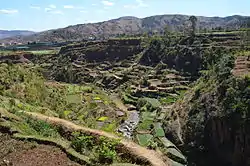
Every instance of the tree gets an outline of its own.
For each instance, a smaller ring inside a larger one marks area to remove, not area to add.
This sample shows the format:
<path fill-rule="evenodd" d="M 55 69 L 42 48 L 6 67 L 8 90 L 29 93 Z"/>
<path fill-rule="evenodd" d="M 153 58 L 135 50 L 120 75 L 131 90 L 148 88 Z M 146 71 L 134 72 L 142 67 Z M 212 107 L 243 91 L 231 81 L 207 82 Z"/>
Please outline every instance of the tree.
<path fill-rule="evenodd" d="M 170 46 L 171 42 L 171 33 L 168 26 L 165 26 L 164 29 L 164 42 L 165 46 Z"/>
<path fill-rule="evenodd" d="M 250 18 L 246 18 L 248 19 L 244 19 L 241 23 L 240 25 L 243 30 L 243 32 L 241 34 L 241 42 L 242 46 L 247 45 L 249 44 L 250 40 Z"/>
<path fill-rule="evenodd" d="M 189 21 L 191 21 L 192 26 L 192 30 L 191 33 L 194 37 L 195 34 L 197 23 L 198 20 L 196 16 L 190 16 Z"/>

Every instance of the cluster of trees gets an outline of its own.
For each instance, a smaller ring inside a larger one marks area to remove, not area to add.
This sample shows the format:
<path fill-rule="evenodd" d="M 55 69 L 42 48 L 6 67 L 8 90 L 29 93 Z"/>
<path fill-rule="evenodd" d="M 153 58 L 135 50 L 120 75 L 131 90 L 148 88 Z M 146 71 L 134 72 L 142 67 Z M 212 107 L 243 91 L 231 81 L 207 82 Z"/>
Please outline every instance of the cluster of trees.
<path fill-rule="evenodd" d="M 242 45 L 249 45 L 250 43 L 250 18 L 247 18 L 242 21 L 240 26 L 242 27 L 240 28 L 244 30 L 241 37 L 242 39 Z"/>

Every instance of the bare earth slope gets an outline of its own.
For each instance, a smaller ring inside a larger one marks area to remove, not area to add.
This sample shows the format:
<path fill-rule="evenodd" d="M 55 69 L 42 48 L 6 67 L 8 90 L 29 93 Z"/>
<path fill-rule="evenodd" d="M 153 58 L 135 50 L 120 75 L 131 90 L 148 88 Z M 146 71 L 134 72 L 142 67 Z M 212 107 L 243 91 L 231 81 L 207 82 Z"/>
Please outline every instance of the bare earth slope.
<path fill-rule="evenodd" d="M 72 161 L 67 157 L 66 153 L 62 152 L 59 148 L 47 145 L 41 145 L 30 142 L 21 141 L 13 139 L 9 135 L 0 133 L 0 165 L 3 166 L 13 165 L 16 166 L 45 166 L 43 165 L 50 166 L 79 166 L 79 164 Z"/>
<path fill-rule="evenodd" d="M 250 56 L 241 56 L 237 57 L 237 58 L 235 62 L 235 67 L 233 71 L 233 73 L 235 76 L 239 76 L 248 75 L 250 74 Z"/>

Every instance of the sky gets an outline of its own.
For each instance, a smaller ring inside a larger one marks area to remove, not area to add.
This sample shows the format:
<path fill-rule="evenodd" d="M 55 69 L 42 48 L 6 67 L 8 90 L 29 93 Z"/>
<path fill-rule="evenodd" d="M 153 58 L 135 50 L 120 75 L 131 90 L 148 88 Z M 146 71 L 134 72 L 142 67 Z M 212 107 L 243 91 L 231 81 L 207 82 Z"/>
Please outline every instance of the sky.
<path fill-rule="evenodd" d="M 223 17 L 233 15 L 241 15 L 250 16 L 250 0 L 0 0 L 0 30 L 24 30 L 41 31 L 65 27 L 70 25 L 99 22 L 124 16 L 133 16 L 141 18 L 154 15 L 169 14 L 181 14 L 205 16 L 219 16 Z"/>

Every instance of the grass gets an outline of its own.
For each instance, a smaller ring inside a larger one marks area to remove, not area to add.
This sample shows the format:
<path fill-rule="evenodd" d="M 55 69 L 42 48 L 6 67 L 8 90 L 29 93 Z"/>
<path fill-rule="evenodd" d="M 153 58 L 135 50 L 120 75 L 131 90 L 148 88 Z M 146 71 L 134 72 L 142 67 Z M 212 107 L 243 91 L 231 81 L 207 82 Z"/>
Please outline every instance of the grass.
<path fill-rule="evenodd" d="M 36 55 L 40 55 L 51 54 L 57 54 L 58 52 L 58 50 L 39 50 L 35 51 L 26 51 L 32 53 Z"/>
<path fill-rule="evenodd" d="M 149 134 L 137 134 L 136 136 L 137 140 L 141 146 L 148 146 L 150 142 L 153 137 L 153 135 Z"/>
<path fill-rule="evenodd" d="M 234 54 L 237 56 L 250 56 L 250 51 L 242 50 L 243 51 L 239 51 Z"/>
<path fill-rule="evenodd" d="M 0 56 L 5 56 L 10 55 L 16 52 L 13 51 L 5 50 L 0 50 Z"/>
<path fill-rule="evenodd" d="M 103 91 L 96 87 L 87 85 L 65 84 L 60 85 L 60 83 L 53 84 L 53 82 L 49 84 L 45 84 L 44 78 L 40 75 L 36 68 L 31 68 L 20 65 L 14 65 L 0 64 L 0 70 L 3 72 L 0 72 L 1 81 L 0 88 L 0 106 L 11 112 L 17 112 L 23 110 L 34 112 L 37 112 L 51 116 L 58 116 L 89 127 L 97 127 L 92 124 L 96 124 L 98 117 L 107 116 L 111 122 L 115 119 L 119 122 L 122 118 L 115 118 L 115 111 L 113 102 L 107 94 Z M 107 130 L 114 129 L 115 131 L 115 127 L 108 127 L 110 128 Z"/>
<path fill-rule="evenodd" d="M 144 97 L 143 99 L 150 103 L 154 108 L 157 108 L 161 106 L 161 104 L 157 99 Z"/>
<path fill-rule="evenodd" d="M 101 122 L 108 120 L 108 117 L 101 117 L 97 120 L 99 121 L 103 121 Z"/>
<path fill-rule="evenodd" d="M 163 129 L 164 128 L 162 128 L 160 123 L 156 123 L 154 124 L 155 136 L 158 137 L 165 137 L 165 133 Z"/>
<path fill-rule="evenodd" d="M 175 103 L 177 99 L 174 97 L 172 96 L 168 96 L 164 98 L 159 99 L 161 100 L 159 101 L 163 104 L 171 104 Z"/>
<path fill-rule="evenodd" d="M 67 101 L 68 103 L 81 104 L 82 102 L 82 98 L 80 94 L 74 94 L 70 95 L 67 95 Z"/>
<path fill-rule="evenodd" d="M 151 120 L 143 120 L 142 123 L 141 121 L 137 127 L 137 130 L 151 130 L 151 128 L 153 125 L 153 121 Z"/>
<path fill-rule="evenodd" d="M 142 115 L 142 119 L 145 120 L 153 121 L 155 117 L 154 115 L 153 117 L 151 112 L 143 112 Z"/>

